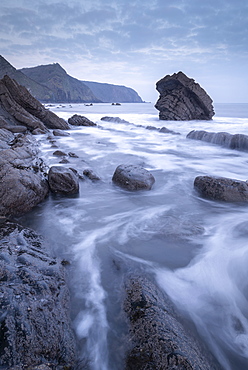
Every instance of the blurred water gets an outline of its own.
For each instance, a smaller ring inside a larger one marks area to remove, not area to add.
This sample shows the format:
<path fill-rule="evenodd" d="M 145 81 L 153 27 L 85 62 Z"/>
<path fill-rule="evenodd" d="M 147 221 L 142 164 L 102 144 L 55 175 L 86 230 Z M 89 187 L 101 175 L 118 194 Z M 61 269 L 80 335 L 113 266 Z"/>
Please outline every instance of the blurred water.
<path fill-rule="evenodd" d="M 96 122 L 99 127 L 75 127 L 70 130 L 70 137 L 56 137 L 58 148 L 66 152 L 74 152 L 79 158 L 68 158 L 70 163 L 65 166 L 76 168 L 81 174 L 85 168 L 92 168 L 102 180 L 93 184 L 90 180 L 80 181 L 80 195 L 68 198 L 53 195 L 22 221 L 45 235 L 55 254 L 71 261 L 70 273 L 72 301 L 72 315 L 83 364 L 89 369 L 116 370 L 124 368 L 123 359 L 126 346 L 126 327 L 121 308 L 123 275 L 130 270 L 143 271 L 155 275 L 160 286 L 166 291 L 182 313 L 194 322 L 202 338 L 222 364 L 224 369 L 240 370 L 248 368 L 248 223 L 247 218 L 248 204 L 228 204 L 201 199 L 193 188 L 194 178 L 199 175 L 214 175 L 247 180 L 248 154 L 197 141 L 186 139 L 187 133 L 194 129 L 248 134 L 248 104 L 216 105 L 216 115 L 212 121 L 170 122 L 158 120 L 158 113 L 150 103 L 115 106 L 108 104 L 54 106 L 50 108 L 61 117 L 67 119 L 77 112 Z M 141 165 L 152 172 L 156 181 L 151 191 L 134 193 L 127 192 L 113 185 L 111 179 L 116 167 L 121 163 Z M 59 164 L 60 159 L 52 154 L 55 150 L 45 136 L 39 136 L 40 146 L 45 161 L 50 165 Z M 182 135 L 163 134 L 153 130 L 147 130 L 145 126 L 166 127 Z M 130 123 L 117 123 L 101 121 L 102 116 L 120 117 Z"/>

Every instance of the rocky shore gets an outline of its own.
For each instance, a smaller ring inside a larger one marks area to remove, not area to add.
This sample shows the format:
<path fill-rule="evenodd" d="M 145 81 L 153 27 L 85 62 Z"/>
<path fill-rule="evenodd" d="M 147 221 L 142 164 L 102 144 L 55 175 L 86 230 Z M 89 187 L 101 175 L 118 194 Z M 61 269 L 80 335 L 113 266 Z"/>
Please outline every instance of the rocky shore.
<path fill-rule="evenodd" d="M 67 195 L 79 193 L 80 178 L 84 176 L 95 182 L 101 179 L 90 169 L 85 169 L 82 175 L 76 169 L 52 166 L 49 170 L 41 158 L 34 135 L 38 133 L 48 134 L 48 138 L 52 143 L 55 135 L 66 135 L 70 125 L 45 108 L 30 95 L 28 91 L 6 76 L 0 82 L 0 231 L 0 275 L 2 284 L 0 293 L 1 315 L 1 331 L 0 366 L 4 369 L 52 370 L 83 369 L 77 363 L 77 341 L 74 335 L 70 318 L 70 295 L 67 286 L 67 271 L 62 261 L 50 255 L 50 249 L 34 231 L 24 227 L 15 222 L 15 217 L 27 213 L 46 198 L 49 192 Z M 125 289 L 124 309 L 129 330 L 128 347 L 126 359 L 126 369 L 218 369 L 216 363 L 188 330 L 172 306 L 169 298 L 161 293 L 153 282 L 141 276 L 127 276 Z M 238 180 L 233 180 L 231 187 L 228 179 L 224 180 L 202 177 L 196 179 L 194 185 L 200 195 L 214 200 L 235 201 L 246 201 L 248 191 L 246 181 L 238 184 Z M 152 190 L 155 180 L 152 174 L 141 166 L 120 164 L 114 173 L 112 180 L 115 185 L 127 191 L 137 191 Z M 96 126 L 93 122 L 76 115 L 70 121 L 72 125 Z M 64 153 L 57 151 L 57 155 L 65 157 Z"/>

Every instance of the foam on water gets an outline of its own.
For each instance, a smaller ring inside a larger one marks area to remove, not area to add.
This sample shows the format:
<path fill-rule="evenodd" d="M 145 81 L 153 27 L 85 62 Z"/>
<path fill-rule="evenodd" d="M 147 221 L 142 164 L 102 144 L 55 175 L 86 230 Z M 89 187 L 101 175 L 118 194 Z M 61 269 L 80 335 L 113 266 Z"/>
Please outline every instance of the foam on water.
<path fill-rule="evenodd" d="M 231 150 L 207 143 L 186 139 L 186 134 L 192 130 L 225 131 L 232 133 L 247 133 L 248 119 L 244 114 L 244 107 L 239 117 L 233 109 L 233 116 L 218 115 L 211 121 L 177 122 L 158 120 L 158 113 L 151 104 L 124 104 L 118 107 L 105 104 L 96 104 L 90 107 L 75 105 L 52 109 L 65 120 L 77 112 L 97 123 L 98 127 L 72 127 L 69 137 L 56 137 L 59 149 L 67 153 L 73 151 L 80 158 L 69 158 L 67 166 L 77 168 L 81 174 L 85 168 L 92 168 L 103 180 L 94 184 L 87 179 L 80 182 L 80 195 L 71 198 L 51 197 L 25 222 L 45 235 L 57 254 L 71 260 L 72 270 L 71 286 L 75 332 L 79 340 L 82 359 L 88 360 L 88 368 L 95 370 L 120 370 L 124 367 L 119 355 L 123 344 L 117 334 L 121 332 L 113 303 L 119 300 L 113 298 L 114 293 L 121 294 L 115 286 L 121 279 L 116 270 L 116 255 L 129 266 L 130 261 L 138 266 L 145 266 L 155 275 L 160 286 L 164 289 L 184 315 L 193 321 L 206 344 L 217 357 L 225 369 L 238 370 L 248 367 L 248 238 L 247 205 L 227 204 L 201 199 L 193 188 L 194 178 L 199 175 L 215 175 L 247 180 L 248 153 Z M 112 185 L 112 176 L 117 166 L 123 163 L 141 165 L 151 171 L 156 180 L 152 190 L 148 192 L 131 193 Z M 54 150 L 44 136 L 39 137 L 43 157 L 48 165 L 61 165 L 58 158 L 53 155 Z M 149 124 L 158 128 L 164 126 L 181 134 L 177 135 L 164 134 L 146 129 Z M 102 116 L 116 116 L 132 124 L 101 121 Z M 120 349 L 114 352 L 110 349 L 113 345 Z"/>

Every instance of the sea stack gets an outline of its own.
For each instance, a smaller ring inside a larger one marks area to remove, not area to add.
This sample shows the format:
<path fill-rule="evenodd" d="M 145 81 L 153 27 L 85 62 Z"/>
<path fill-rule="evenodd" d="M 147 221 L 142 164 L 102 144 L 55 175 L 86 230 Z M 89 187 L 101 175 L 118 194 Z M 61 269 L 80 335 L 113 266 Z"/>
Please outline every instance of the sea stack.
<path fill-rule="evenodd" d="M 164 120 L 211 120 L 214 115 L 213 102 L 211 98 L 201 86 L 192 79 L 188 77 L 181 71 L 172 75 L 167 75 L 156 83 L 156 88 L 160 94 L 160 96 L 155 106 L 159 111 L 159 119 Z"/>

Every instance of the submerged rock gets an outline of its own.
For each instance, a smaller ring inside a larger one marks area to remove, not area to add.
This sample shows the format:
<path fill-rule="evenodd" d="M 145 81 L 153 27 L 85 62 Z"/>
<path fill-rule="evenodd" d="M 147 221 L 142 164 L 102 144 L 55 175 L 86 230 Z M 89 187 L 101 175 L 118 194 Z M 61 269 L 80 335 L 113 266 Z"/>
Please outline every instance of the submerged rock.
<path fill-rule="evenodd" d="M 48 176 L 48 180 L 49 186 L 52 192 L 56 193 L 65 194 L 75 194 L 79 192 L 79 181 L 78 176 L 76 171 L 72 169 L 59 166 L 53 166 L 49 169 Z"/>
<path fill-rule="evenodd" d="M 240 134 L 232 134 L 225 132 L 219 132 L 217 133 L 204 131 L 202 130 L 196 131 L 198 130 L 192 130 L 187 136 L 187 138 L 197 140 L 199 140 L 210 143 L 220 145 L 227 148 L 240 150 L 241 151 L 248 151 L 248 135 Z"/>
<path fill-rule="evenodd" d="M 97 125 L 86 117 L 79 115 L 75 114 L 70 118 L 69 117 L 68 122 L 70 125 L 79 126 L 95 126 Z"/>
<path fill-rule="evenodd" d="M 205 352 L 191 333 L 183 326 L 167 296 L 157 289 L 157 288 L 152 282 L 141 276 L 132 276 L 126 282 L 125 290 L 126 294 L 124 305 L 124 309 L 127 315 L 129 328 L 130 346 L 126 359 L 126 370 L 149 369 L 163 369 L 171 370 L 175 369 L 188 370 L 213 370 L 218 368 L 210 354 Z"/>
<path fill-rule="evenodd" d="M 92 181 L 98 181 L 102 180 L 100 178 L 93 170 L 89 169 L 85 169 L 83 172 L 84 175 Z"/>
<path fill-rule="evenodd" d="M 0 194 L 0 215 L 9 217 L 23 214 L 29 211 L 44 199 L 48 193 L 48 184 L 46 178 L 46 167 L 43 162 L 39 157 L 39 152 L 36 144 L 31 135 L 19 135 L 12 141 L 11 146 L 0 151 L 0 177 L 1 181 Z"/>
<path fill-rule="evenodd" d="M 194 182 L 194 186 L 202 197 L 209 199 L 216 200 L 231 202 L 248 202 L 248 182 L 234 179 L 220 177 L 200 176 L 196 177 Z"/>
<path fill-rule="evenodd" d="M 150 190 L 155 181 L 155 180 L 152 174 L 141 166 L 130 165 L 126 165 L 122 164 L 117 167 L 114 174 L 112 178 L 112 181 L 117 185 L 128 190 L 134 191 L 137 190 Z"/>
<path fill-rule="evenodd" d="M 127 121 L 118 117 L 116 117 L 104 116 L 106 117 L 102 117 L 101 120 L 104 121 L 109 122 L 120 123 L 129 124 L 131 123 Z"/>
<path fill-rule="evenodd" d="M 1 340 L 0 353 L 0 369 L 56 369 L 61 370 L 74 368 L 76 360 L 76 352 L 75 339 L 72 331 L 69 313 L 69 293 L 66 285 L 64 268 L 58 260 L 49 256 L 40 237 L 32 230 L 10 222 L 0 223 L 0 278 L 1 282 L 0 293 L 0 313 L 1 317 L 0 336 Z"/>
<path fill-rule="evenodd" d="M 212 100 L 202 87 L 192 79 L 188 78 L 184 73 L 180 72 L 166 76 L 156 83 L 156 88 L 160 94 L 160 96 L 155 106 L 159 111 L 159 118 L 162 120 L 210 120 L 214 115 L 214 111 L 212 103 Z"/>

